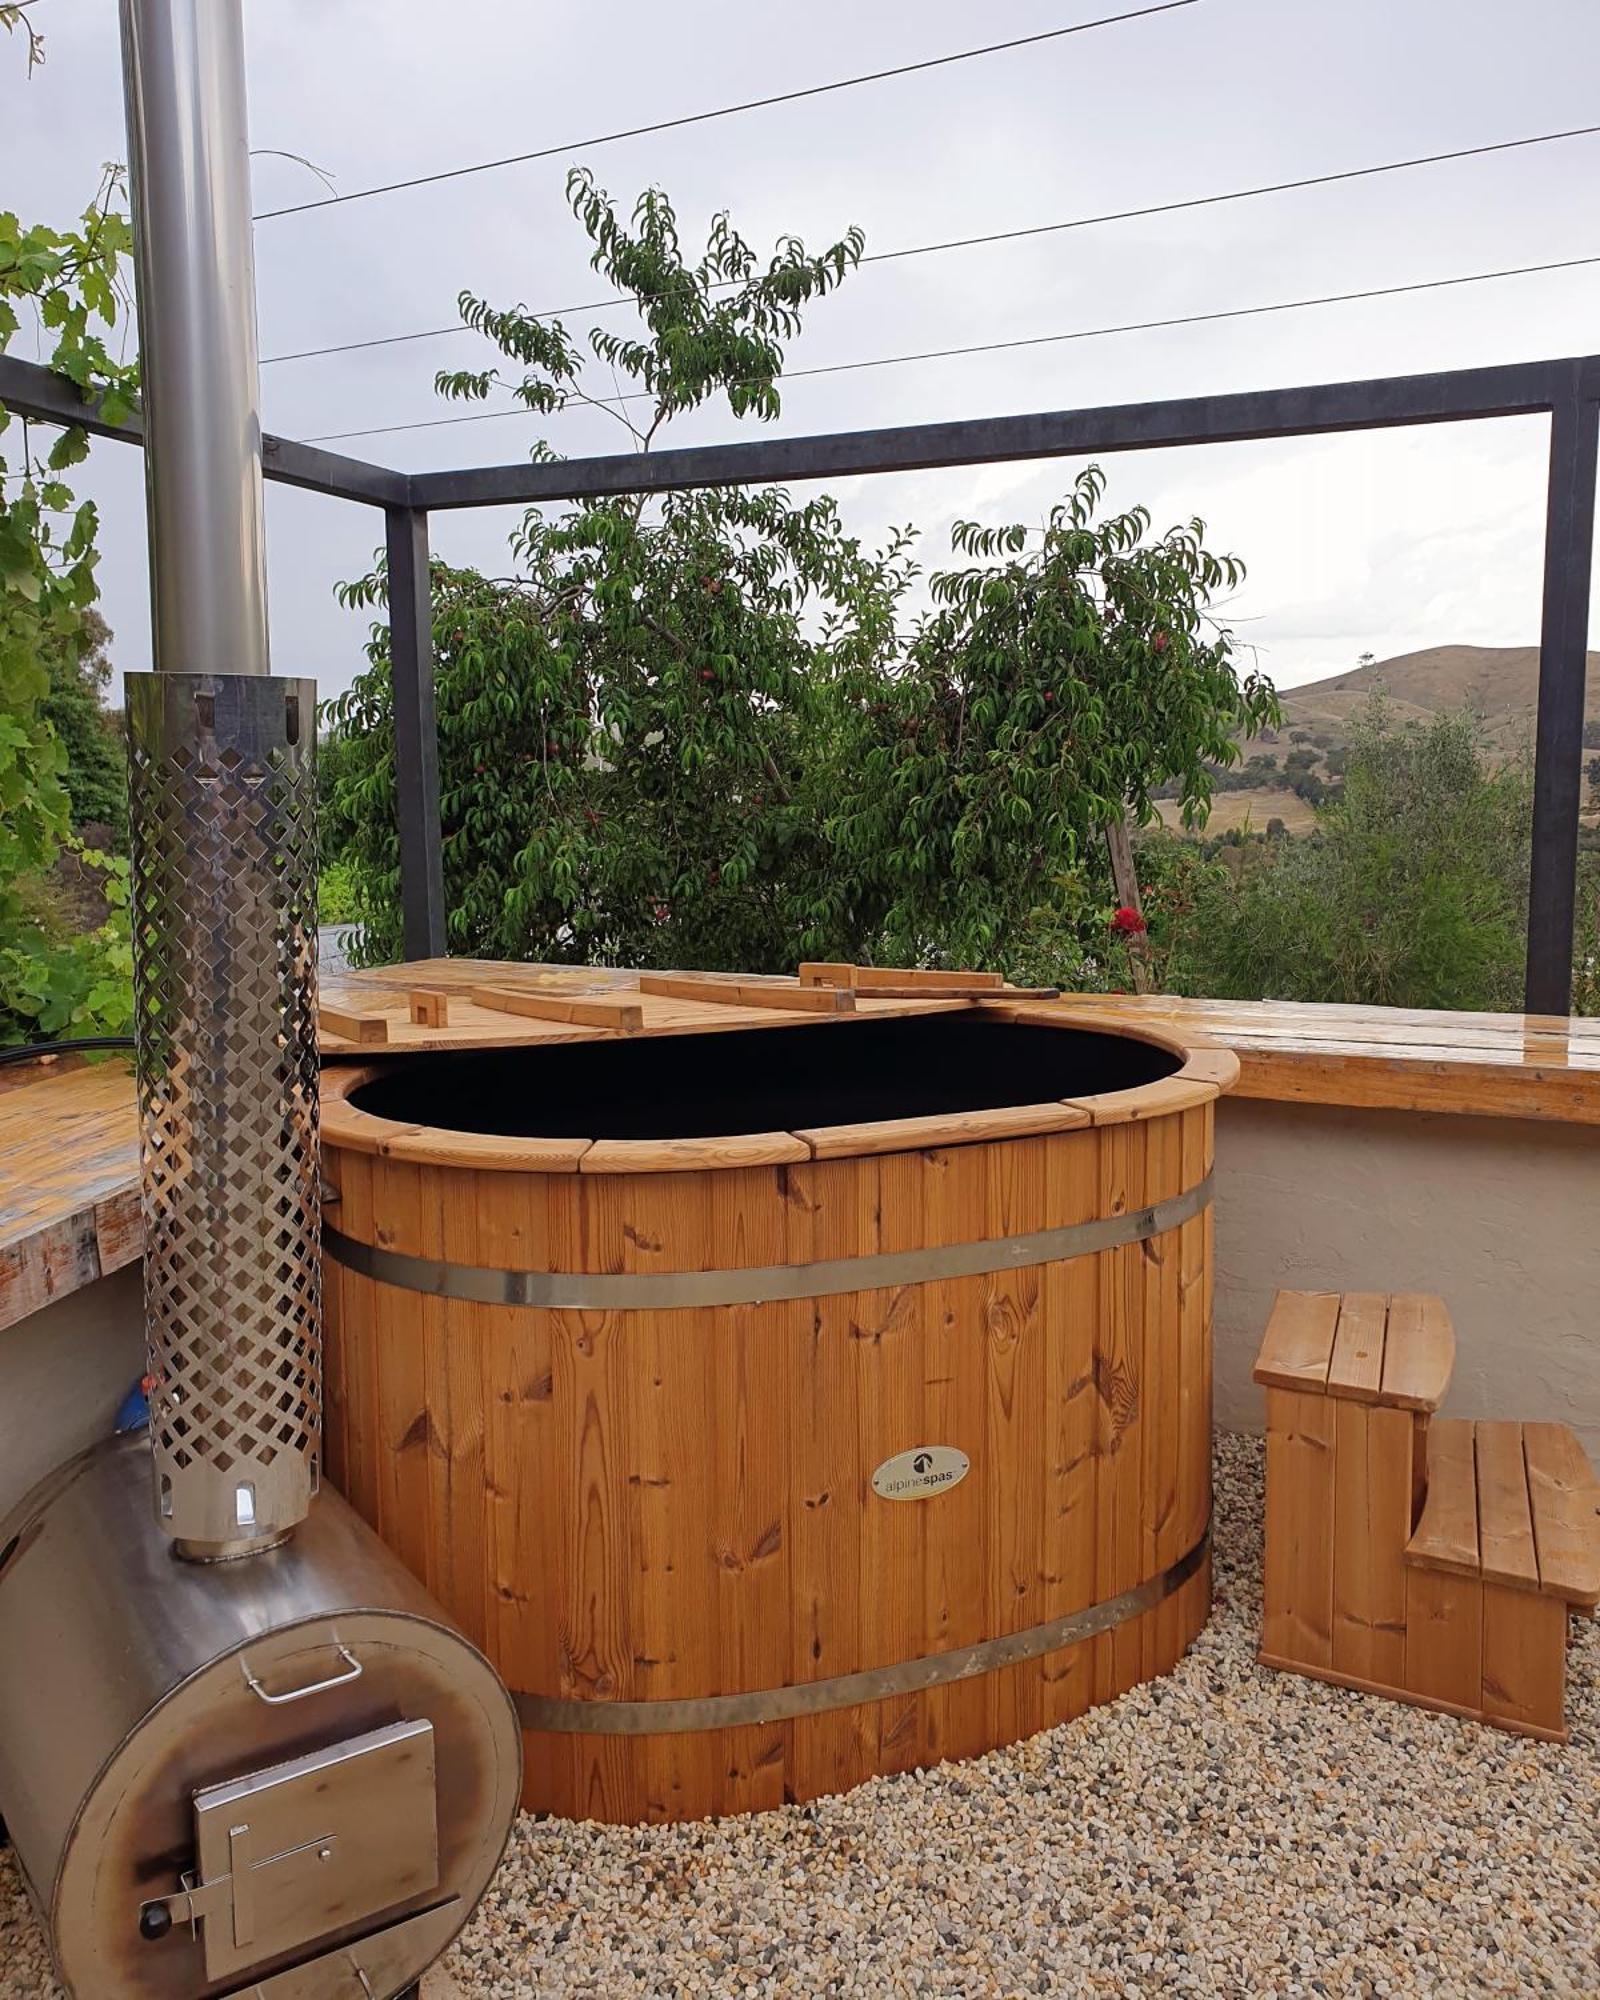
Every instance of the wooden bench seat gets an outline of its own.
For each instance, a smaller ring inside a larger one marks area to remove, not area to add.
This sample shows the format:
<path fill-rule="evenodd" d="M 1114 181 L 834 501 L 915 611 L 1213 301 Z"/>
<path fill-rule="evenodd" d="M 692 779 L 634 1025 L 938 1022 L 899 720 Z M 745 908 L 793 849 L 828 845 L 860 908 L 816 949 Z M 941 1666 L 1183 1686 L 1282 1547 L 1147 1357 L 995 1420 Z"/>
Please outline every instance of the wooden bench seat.
<path fill-rule="evenodd" d="M 1600 1484 L 1576 1435 L 1565 1424 L 1527 1422 L 1521 1427 L 1525 1465 L 1542 1589 L 1592 1613 L 1600 1607 Z"/>
<path fill-rule="evenodd" d="M 1600 1605 L 1600 1490 L 1575 1433 L 1561 1424 L 1441 1420 L 1430 1431 L 1426 1501 L 1405 1553 L 1408 1563 L 1538 1592 L 1590 1612 Z"/>
<path fill-rule="evenodd" d="M 1600 1601 L 1600 1491 L 1575 1434 L 1559 1424 L 1445 1420 L 1433 1424 L 1428 1443 L 1426 1499 L 1407 1548 L 1407 1688 L 1415 1698 L 1524 1733 L 1564 1740 L 1565 1657 L 1569 1610 L 1593 1610 Z"/>
<path fill-rule="evenodd" d="M 1267 1390 L 1266 1543 L 1261 1661 L 1267 1664 L 1544 1737 L 1564 1739 L 1565 1655 L 1569 1612 L 1600 1604 L 1600 1489 L 1575 1434 L 1559 1424 L 1439 1419 L 1433 1415 L 1449 1384 L 1455 1342 L 1444 1303 L 1426 1294 L 1279 1293 L 1254 1373 Z"/>

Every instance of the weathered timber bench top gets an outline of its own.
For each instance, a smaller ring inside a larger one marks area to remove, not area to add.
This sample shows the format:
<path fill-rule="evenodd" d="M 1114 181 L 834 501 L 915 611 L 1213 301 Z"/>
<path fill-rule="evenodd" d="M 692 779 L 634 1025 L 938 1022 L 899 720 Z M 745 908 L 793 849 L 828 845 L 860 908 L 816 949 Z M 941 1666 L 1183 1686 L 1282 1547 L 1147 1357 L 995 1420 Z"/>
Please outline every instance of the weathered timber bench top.
<path fill-rule="evenodd" d="M 1232 1095 L 1277 1101 L 1528 1119 L 1600 1126 L 1600 1020 L 1262 1001 L 1258 1002 L 1092 994 L 1064 995 L 1060 1005 L 1122 1025 L 1219 1042 L 1240 1056 L 1241 1076 Z"/>
<path fill-rule="evenodd" d="M 129 1061 L 116 1057 L 81 1069 L 18 1067 L 0 1075 L 37 1079 L 0 1090 L 0 1329 L 138 1258 L 142 1244 L 137 1182 L 137 1141 L 134 1088 Z"/>
<path fill-rule="evenodd" d="M 1600 1125 L 1600 1021 L 1265 1002 L 1253 1003 L 1094 994 L 1018 1004 L 1017 1012 L 1105 1016 L 1106 1024 L 1218 1043 L 1239 1054 L 1243 1073 L 1233 1095 L 1260 1099 Z M 84 1069 L 55 1068 L 0 1090 L 0 1329 L 129 1262 L 139 1253 L 134 1089 L 126 1063 L 117 1060 Z M 328 977 L 322 982 L 325 1005 L 359 1013 L 379 1004 L 394 1014 L 392 1049 L 414 1036 L 419 1045 L 440 1043 L 409 1023 L 406 994 L 422 986 L 465 997 L 475 986 L 540 978 L 550 991 L 621 997 L 638 990 L 637 975 L 626 971 L 438 960 Z M 793 1025 L 796 1015 L 769 1007 L 714 1009 L 684 1002 L 673 1032 L 706 1025 Z M 517 1022 L 518 1040 L 589 1038 L 596 1030 L 553 1022 Z M 349 1044 L 348 1054 L 370 1058 L 376 1051 Z"/>

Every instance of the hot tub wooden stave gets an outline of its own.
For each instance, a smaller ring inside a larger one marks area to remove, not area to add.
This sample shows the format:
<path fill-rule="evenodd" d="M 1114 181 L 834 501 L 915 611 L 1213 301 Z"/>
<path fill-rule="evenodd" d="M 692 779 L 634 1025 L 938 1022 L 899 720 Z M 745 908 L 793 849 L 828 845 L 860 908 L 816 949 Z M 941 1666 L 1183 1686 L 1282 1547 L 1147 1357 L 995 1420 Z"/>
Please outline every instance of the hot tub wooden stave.
<path fill-rule="evenodd" d="M 1212 1101 L 1235 1071 L 1230 1055 L 1198 1051 L 1174 1076 L 1100 1099 L 829 1132 L 594 1147 L 407 1128 L 349 1103 L 367 1071 L 330 1072 L 324 1087 L 329 1219 L 327 1453 L 330 1475 L 497 1663 L 524 1709 L 529 1807 L 627 1822 L 759 1809 L 848 1787 L 869 1775 L 977 1753 L 1064 1720 L 1171 1666 L 1204 1623 L 1209 1603 L 1211 1218 Z M 428 1294 L 428 1271 L 553 1272 L 648 1281 L 666 1274 L 793 1270 L 1083 1229 L 1156 1208 L 1160 1227 L 1105 1248 L 962 1275 L 907 1276 L 894 1264 L 857 1267 L 880 1282 L 792 1298 L 568 1308 Z M 955 1445 L 972 1461 L 968 1476 L 930 1499 L 886 1501 L 870 1485 L 882 1460 L 920 1445 Z M 1132 1613 L 1084 1639 L 1075 1620 L 1106 1604 Z"/>

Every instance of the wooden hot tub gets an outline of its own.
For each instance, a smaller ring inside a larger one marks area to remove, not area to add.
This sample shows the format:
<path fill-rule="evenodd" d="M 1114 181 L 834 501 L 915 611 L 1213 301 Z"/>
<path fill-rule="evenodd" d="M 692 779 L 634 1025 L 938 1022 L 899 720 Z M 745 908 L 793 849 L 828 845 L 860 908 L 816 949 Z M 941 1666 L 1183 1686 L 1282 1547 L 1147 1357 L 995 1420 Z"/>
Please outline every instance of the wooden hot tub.
<path fill-rule="evenodd" d="M 1172 1666 L 1203 1625 L 1209 1604 L 1212 1103 L 1238 1072 L 1235 1058 L 1042 1010 L 1003 1017 L 965 1008 L 936 1014 L 402 1058 L 325 1075 L 328 1472 L 496 1663 L 519 1701 L 530 1809 L 614 1821 L 691 1818 L 807 1799 L 885 1772 L 981 1752 L 1065 1720 Z"/>

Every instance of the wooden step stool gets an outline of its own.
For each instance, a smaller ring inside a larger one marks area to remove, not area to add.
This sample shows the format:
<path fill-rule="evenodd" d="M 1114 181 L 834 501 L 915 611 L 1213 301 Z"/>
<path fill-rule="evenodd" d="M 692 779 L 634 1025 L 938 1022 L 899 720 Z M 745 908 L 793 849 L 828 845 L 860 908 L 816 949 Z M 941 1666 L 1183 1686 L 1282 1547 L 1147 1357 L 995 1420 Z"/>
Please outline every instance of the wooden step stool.
<path fill-rule="evenodd" d="M 1442 1300 L 1425 1294 L 1284 1293 L 1277 1298 L 1254 1375 L 1267 1389 L 1267 1467 L 1262 1663 L 1561 1740 L 1568 1607 L 1593 1608 L 1600 1595 L 1600 1493 L 1577 1439 L 1563 1425 L 1466 1424 L 1432 1417 L 1448 1386 L 1454 1358 L 1454 1334 Z"/>
<path fill-rule="evenodd" d="M 1421 1517 L 1405 1551 L 1407 1620 L 1406 1697 L 1528 1734 L 1564 1741 L 1565 1658 L 1570 1609 L 1594 1611 L 1600 1598 L 1600 1490 L 1576 1435 L 1559 1424 L 1435 1420 L 1428 1436 L 1427 1491 Z"/>

